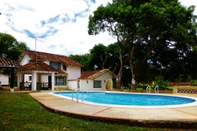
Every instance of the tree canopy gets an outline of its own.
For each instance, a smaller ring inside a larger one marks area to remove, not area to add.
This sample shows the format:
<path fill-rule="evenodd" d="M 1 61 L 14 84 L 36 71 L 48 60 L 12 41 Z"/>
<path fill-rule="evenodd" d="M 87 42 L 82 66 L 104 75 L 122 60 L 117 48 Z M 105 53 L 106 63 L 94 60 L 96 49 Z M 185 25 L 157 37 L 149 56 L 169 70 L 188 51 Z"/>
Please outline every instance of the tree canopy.
<path fill-rule="evenodd" d="M 89 18 L 88 33 L 91 35 L 96 35 L 102 32 L 107 31 L 114 37 L 116 37 L 119 48 L 119 52 L 120 66 L 118 76 L 118 81 L 117 86 L 120 88 L 122 85 L 122 77 L 124 69 L 125 64 L 128 60 L 132 76 L 131 85 L 135 86 L 136 82 L 136 76 L 138 75 L 138 71 L 142 68 L 142 65 L 148 62 L 150 63 L 159 64 L 161 68 L 165 67 L 170 66 L 170 62 L 164 59 L 169 57 L 169 53 L 173 55 L 174 53 L 174 58 L 178 61 L 187 54 L 184 52 L 187 51 L 193 47 L 196 43 L 196 35 L 197 31 L 196 16 L 193 14 L 195 7 L 191 6 L 187 8 L 183 6 L 176 0 L 122 0 L 114 0 L 110 5 L 110 3 L 105 7 L 101 5 L 97 9 Z M 127 58 L 123 58 L 126 54 Z"/>
<path fill-rule="evenodd" d="M 13 60 L 18 60 L 18 58 L 22 52 L 23 51 L 27 49 L 29 49 L 25 43 L 23 42 L 18 42 L 12 35 L 4 33 L 0 33 L 0 55 L 4 55 L 2 56 L 9 58 Z"/>

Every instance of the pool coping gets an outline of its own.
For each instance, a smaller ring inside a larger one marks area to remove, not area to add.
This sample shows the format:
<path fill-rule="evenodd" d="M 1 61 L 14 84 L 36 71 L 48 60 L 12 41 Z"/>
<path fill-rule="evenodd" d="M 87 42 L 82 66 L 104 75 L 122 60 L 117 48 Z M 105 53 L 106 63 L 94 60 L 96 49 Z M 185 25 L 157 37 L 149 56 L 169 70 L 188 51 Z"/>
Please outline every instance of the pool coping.
<path fill-rule="evenodd" d="M 152 106 L 148 106 L 132 105 L 120 105 L 104 104 L 96 103 L 83 100 L 81 100 L 80 97 L 78 101 L 86 104 L 90 104 L 100 106 L 114 107 L 131 108 L 175 108 L 182 107 L 197 106 L 197 98 L 193 97 L 185 96 L 176 96 L 172 94 L 163 94 L 155 93 L 157 94 L 150 93 L 144 94 L 146 93 L 135 93 L 129 92 L 131 93 L 127 92 L 119 92 L 105 91 L 101 91 L 97 93 L 109 93 L 126 94 L 140 94 L 144 95 L 142 94 L 149 95 L 159 95 L 166 96 L 175 97 L 186 98 L 195 100 L 195 102 L 193 102 L 185 104 L 169 105 Z M 75 98 L 73 98 L 73 100 L 72 99 L 71 97 L 63 96 L 60 94 L 54 94 L 57 93 L 65 93 L 63 92 L 51 92 L 50 94 L 60 97 L 64 98 L 65 99 L 71 100 L 77 102 L 77 99 Z M 69 93 L 72 93 L 70 90 Z M 92 93 L 96 93 L 98 92 L 94 92 Z M 66 93 L 69 91 L 65 92 Z"/>
<path fill-rule="evenodd" d="M 119 107 L 111 107 L 99 105 L 92 105 L 85 103 L 83 103 L 70 100 L 56 96 L 51 94 L 51 92 L 34 92 L 29 94 L 40 103 L 47 109 L 51 111 L 61 113 L 61 114 L 70 115 L 74 117 L 78 117 L 91 120 L 96 120 L 115 123 L 122 123 L 127 124 L 133 126 L 154 127 L 167 128 L 186 128 L 193 129 L 197 128 L 197 105 L 193 106 L 185 107 L 167 108 L 169 107 L 159 109 L 157 108 L 135 108 L 129 107 L 131 108 Z M 177 96 L 184 96 L 193 97 L 197 98 L 197 95 L 185 94 L 177 94 Z"/>

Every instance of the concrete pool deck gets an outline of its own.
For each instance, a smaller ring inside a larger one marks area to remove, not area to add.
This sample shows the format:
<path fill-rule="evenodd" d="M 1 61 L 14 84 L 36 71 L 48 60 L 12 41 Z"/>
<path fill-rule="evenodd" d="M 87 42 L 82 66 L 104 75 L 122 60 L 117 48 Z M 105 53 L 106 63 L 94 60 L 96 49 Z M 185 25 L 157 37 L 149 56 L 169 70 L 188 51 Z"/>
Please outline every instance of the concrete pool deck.
<path fill-rule="evenodd" d="M 193 106 L 186 107 L 166 108 L 140 108 L 134 107 L 136 108 L 113 107 L 87 104 L 82 102 L 76 103 L 78 102 L 74 101 L 63 98 L 50 94 L 50 92 L 34 92 L 29 94 L 46 108 L 52 111 L 61 113 L 78 117 L 80 117 L 102 121 L 115 122 L 119 123 L 124 123 L 135 126 L 159 127 L 180 128 L 186 128 L 197 129 L 197 105 Z M 178 94 L 176 95 L 182 96 L 186 96 L 193 97 L 197 98 L 197 94 Z"/>

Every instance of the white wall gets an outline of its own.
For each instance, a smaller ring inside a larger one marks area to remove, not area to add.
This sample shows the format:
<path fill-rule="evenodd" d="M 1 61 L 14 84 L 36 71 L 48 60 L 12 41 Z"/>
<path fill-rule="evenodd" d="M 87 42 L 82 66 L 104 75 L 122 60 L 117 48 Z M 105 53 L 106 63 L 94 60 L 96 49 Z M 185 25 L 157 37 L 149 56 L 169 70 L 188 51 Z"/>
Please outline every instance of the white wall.
<path fill-rule="evenodd" d="M 41 75 L 41 82 L 48 82 L 48 75 Z"/>
<path fill-rule="evenodd" d="M 104 86 L 102 85 L 106 84 L 101 80 L 102 88 L 93 88 L 94 80 L 88 80 L 88 82 L 87 84 L 87 80 L 81 80 L 81 85 L 82 83 L 81 88 L 82 90 L 89 91 L 105 91 Z"/>
<path fill-rule="evenodd" d="M 77 85 L 78 80 L 74 80 L 70 81 L 68 80 L 67 82 L 69 83 L 67 84 L 69 88 L 73 89 L 77 89 L 78 87 L 78 83 Z"/>
<path fill-rule="evenodd" d="M 25 65 L 25 64 L 29 63 L 30 57 L 28 55 L 24 55 L 24 56 L 20 63 L 21 65 Z"/>
<path fill-rule="evenodd" d="M 78 79 L 80 77 L 81 73 L 81 67 L 74 67 L 68 66 L 67 69 L 68 77 L 67 78 L 68 80 L 73 79 Z"/>
<path fill-rule="evenodd" d="M 24 77 L 24 82 L 28 81 L 26 82 L 32 82 L 32 80 L 29 80 L 30 75 L 32 78 L 32 74 L 25 74 Z"/>
<path fill-rule="evenodd" d="M 93 80 L 80 80 L 81 87 L 79 87 L 83 90 L 90 91 L 105 91 L 106 89 L 105 90 L 105 85 L 108 79 L 112 79 L 112 74 L 108 72 L 107 72 L 103 74 Z M 93 84 L 94 82 L 93 81 L 95 80 L 101 80 L 102 87 L 100 88 L 93 88 Z"/>
<path fill-rule="evenodd" d="M 48 61 L 45 61 L 43 62 L 47 64 L 50 65 L 50 62 Z"/>
<path fill-rule="evenodd" d="M 8 75 L 0 74 L 0 79 L 1 85 L 9 85 L 9 76 Z"/>

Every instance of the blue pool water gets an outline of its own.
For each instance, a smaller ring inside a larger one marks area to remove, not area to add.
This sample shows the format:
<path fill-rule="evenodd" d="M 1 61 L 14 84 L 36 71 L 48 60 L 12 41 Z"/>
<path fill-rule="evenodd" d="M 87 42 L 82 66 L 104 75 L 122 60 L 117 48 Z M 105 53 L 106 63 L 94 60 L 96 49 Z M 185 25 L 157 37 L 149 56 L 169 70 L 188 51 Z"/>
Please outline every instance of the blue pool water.
<path fill-rule="evenodd" d="M 116 93 L 98 92 L 87 92 L 89 93 L 84 92 L 82 98 L 82 93 L 78 93 L 78 97 L 80 101 L 95 103 L 99 104 L 110 105 L 130 106 L 167 106 L 176 105 L 189 104 L 195 102 L 196 102 L 196 100 L 192 98 L 175 96 L 167 95 L 149 94 L 142 94 L 124 93 Z M 77 98 L 77 94 L 75 91 L 74 93 L 70 92 L 58 92 L 53 94 L 58 95 L 66 97 L 71 99 L 73 94 L 73 98 Z"/>

